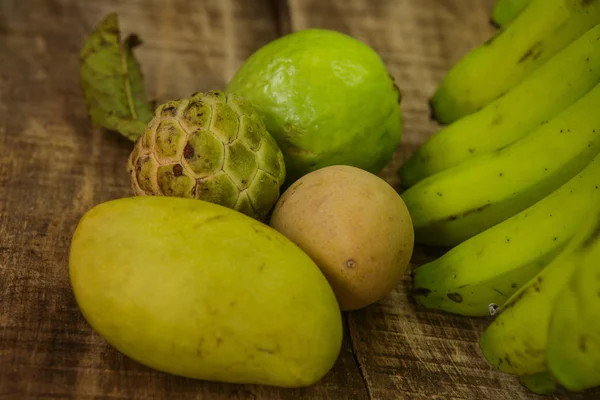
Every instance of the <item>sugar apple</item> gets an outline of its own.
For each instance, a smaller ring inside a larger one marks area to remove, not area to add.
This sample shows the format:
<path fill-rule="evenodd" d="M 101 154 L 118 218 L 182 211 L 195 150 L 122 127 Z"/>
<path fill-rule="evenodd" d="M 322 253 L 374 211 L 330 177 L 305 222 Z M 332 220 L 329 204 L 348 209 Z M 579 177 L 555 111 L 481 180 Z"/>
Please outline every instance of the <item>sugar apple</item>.
<path fill-rule="evenodd" d="M 228 207 L 262 221 L 270 211 L 279 197 L 286 171 L 282 153 L 274 139 L 267 131 L 261 118 L 250 104 L 241 97 L 215 90 L 204 93 L 196 93 L 190 97 L 166 102 L 157 108 L 143 135 L 138 138 L 128 160 L 127 165 L 135 195 L 160 195 L 200 199 Z"/>

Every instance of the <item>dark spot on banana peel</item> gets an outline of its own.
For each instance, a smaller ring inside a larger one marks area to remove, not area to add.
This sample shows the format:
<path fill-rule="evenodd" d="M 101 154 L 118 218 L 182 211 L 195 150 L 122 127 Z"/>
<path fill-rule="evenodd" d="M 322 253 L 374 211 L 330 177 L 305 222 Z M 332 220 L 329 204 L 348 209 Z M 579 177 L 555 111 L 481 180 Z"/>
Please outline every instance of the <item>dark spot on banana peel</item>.
<path fill-rule="evenodd" d="M 587 352 L 587 346 L 586 337 L 582 335 L 579 338 L 579 348 L 583 353 Z"/>
<path fill-rule="evenodd" d="M 504 359 L 509 366 L 512 367 L 513 367 L 513 365 L 510 358 L 508 354 L 506 354 L 504 358 Z"/>
<path fill-rule="evenodd" d="M 448 293 L 447 296 L 449 299 L 457 303 L 462 303 L 463 299 L 461 295 L 458 293 Z"/>
<path fill-rule="evenodd" d="M 417 288 L 413 290 L 413 295 L 416 296 L 420 296 L 427 297 L 431 292 L 431 290 L 426 288 Z"/>
<path fill-rule="evenodd" d="M 460 218 L 465 217 L 471 214 L 476 213 L 492 205 L 489 203 L 482 206 L 472 209 L 466 211 L 460 214 L 450 216 L 445 219 L 445 221 L 455 221 L 459 219 Z"/>
<path fill-rule="evenodd" d="M 540 56 L 541 52 L 541 51 L 540 47 L 542 46 L 542 42 L 536 42 L 532 47 L 528 49 L 518 61 L 519 64 L 524 62 L 528 59 L 531 58 L 536 59 Z"/>
<path fill-rule="evenodd" d="M 515 289 L 519 287 L 518 286 L 516 283 L 513 283 L 511 286 L 511 288 Z"/>
<path fill-rule="evenodd" d="M 182 175 L 183 173 L 183 168 L 181 164 L 175 164 L 173 167 L 173 173 L 175 177 L 178 177 Z"/>

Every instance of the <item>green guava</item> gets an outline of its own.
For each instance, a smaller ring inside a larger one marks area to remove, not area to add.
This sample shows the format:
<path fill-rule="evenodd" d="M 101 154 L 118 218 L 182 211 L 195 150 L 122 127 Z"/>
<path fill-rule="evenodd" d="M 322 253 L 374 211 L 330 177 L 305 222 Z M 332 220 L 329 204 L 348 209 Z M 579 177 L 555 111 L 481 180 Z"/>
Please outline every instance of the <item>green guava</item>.
<path fill-rule="evenodd" d="M 277 142 L 284 156 L 287 172 L 286 183 L 289 184 L 308 173 L 329 165 L 349 165 L 377 174 L 389 162 L 401 139 L 402 129 L 402 118 L 400 106 L 400 92 L 379 55 L 365 43 L 342 33 L 323 29 L 308 29 L 286 35 L 267 44 L 253 53 L 240 68 L 229 83 L 226 91 L 240 95 L 252 104 L 263 119 L 267 129 Z"/>

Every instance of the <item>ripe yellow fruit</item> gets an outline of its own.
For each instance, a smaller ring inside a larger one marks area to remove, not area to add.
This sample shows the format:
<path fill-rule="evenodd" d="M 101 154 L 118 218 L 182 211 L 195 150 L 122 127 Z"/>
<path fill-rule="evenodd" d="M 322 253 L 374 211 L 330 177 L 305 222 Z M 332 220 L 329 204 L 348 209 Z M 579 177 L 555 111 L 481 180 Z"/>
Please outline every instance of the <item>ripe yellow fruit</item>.
<path fill-rule="evenodd" d="M 349 166 L 331 166 L 309 173 L 294 183 L 281 197 L 276 205 L 270 222 L 271 226 L 286 236 L 301 248 L 316 262 L 328 279 L 336 294 L 342 310 L 359 309 L 379 300 L 391 291 L 403 277 L 412 255 L 414 243 L 414 234 L 410 215 L 403 201 L 394 189 L 382 179 L 364 170 Z"/>
<path fill-rule="evenodd" d="M 342 339 L 342 318 L 335 296 L 320 270 L 311 259 L 286 238 L 268 226 L 229 208 L 200 200 L 161 196 L 141 196 L 115 200 L 102 204 L 87 212 L 78 225 L 72 241 L 70 257 L 70 275 L 75 297 L 87 321 L 111 344 L 126 355 L 152 368 L 177 375 L 206 380 L 294 387 L 311 385 L 323 377 L 333 365 L 340 351 Z"/>

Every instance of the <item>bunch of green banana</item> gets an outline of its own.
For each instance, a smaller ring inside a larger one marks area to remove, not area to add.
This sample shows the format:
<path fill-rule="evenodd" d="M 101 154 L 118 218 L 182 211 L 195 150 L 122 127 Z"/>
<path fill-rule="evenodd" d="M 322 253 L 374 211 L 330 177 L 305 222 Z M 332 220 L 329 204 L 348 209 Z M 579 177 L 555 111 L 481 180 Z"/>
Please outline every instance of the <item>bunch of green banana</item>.
<path fill-rule="evenodd" d="M 501 148 L 521 138 L 544 122 L 548 120 L 570 105 L 594 87 L 600 80 L 600 25 L 596 25 L 568 46 L 503 96 L 476 112 L 458 120 L 446 127 L 430 138 L 401 166 L 399 172 L 403 186 L 408 187 L 427 177 L 464 162 Z"/>
<path fill-rule="evenodd" d="M 490 102 L 500 97 L 577 38 L 600 21 L 600 0 L 532 0 L 530 4 L 509 24 L 493 37 L 464 56 L 446 75 L 430 102 L 434 117 L 441 123 L 450 123 L 483 107 Z"/>
<path fill-rule="evenodd" d="M 413 296 L 421 306 L 467 316 L 496 316 L 481 338 L 481 346 L 487 360 L 501 371 L 518 375 L 525 386 L 538 393 L 551 393 L 559 384 L 570 390 L 580 390 L 600 385 L 600 111 L 600 0 L 497 0 L 492 20 L 502 27 L 493 38 L 468 54 L 449 71 L 431 101 L 434 114 L 440 122 L 449 124 L 423 144 L 399 170 L 403 186 L 407 188 L 401 195 L 411 215 L 416 244 L 449 248 L 445 255 L 413 270 Z"/>
<path fill-rule="evenodd" d="M 519 15 L 529 4 L 532 0 L 496 0 L 492 11 L 492 15 L 491 20 L 493 24 L 497 26 L 502 27 L 507 25 Z"/>
<path fill-rule="evenodd" d="M 530 389 L 541 392 L 550 392 L 556 382 L 569 390 L 579 391 L 600 385 L 600 202 L 596 202 L 591 217 L 583 222 L 578 233 L 552 262 L 523 286 L 500 308 L 493 321 L 480 338 L 481 348 L 486 359 L 499 370 L 521 376 L 522 380 Z"/>
<path fill-rule="evenodd" d="M 551 194 L 520 213 L 462 243 L 432 262 L 418 267 L 413 272 L 414 294 L 417 302 L 426 307 L 469 316 L 485 316 L 489 314 L 489 304 L 501 306 L 522 286 L 551 262 L 577 232 L 583 220 L 587 218 L 594 205 L 600 204 L 600 156 L 597 156 L 587 167 Z"/>
<path fill-rule="evenodd" d="M 585 168 L 600 151 L 600 113 L 597 108 L 600 103 L 600 83 L 560 113 L 519 140 L 505 147 L 465 162 L 424 179 L 401 194 L 411 214 L 415 231 L 415 242 L 421 244 L 439 246 L 455 246 L 522 211 L 547 196 Z"/>

